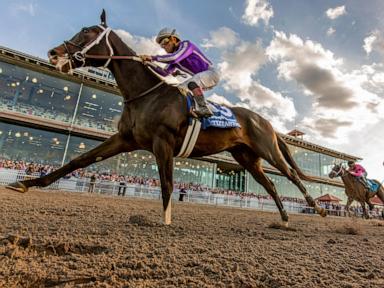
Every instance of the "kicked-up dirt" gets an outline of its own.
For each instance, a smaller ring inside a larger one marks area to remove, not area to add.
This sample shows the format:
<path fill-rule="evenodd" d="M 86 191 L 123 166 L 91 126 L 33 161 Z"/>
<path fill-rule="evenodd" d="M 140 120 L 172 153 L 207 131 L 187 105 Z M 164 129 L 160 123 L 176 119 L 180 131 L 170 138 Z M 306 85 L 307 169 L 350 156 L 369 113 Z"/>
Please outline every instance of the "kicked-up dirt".
<path fill-rule="evenodd" d="M 171 226 L 161 224 L 162 206 L 160 201 L 71 193 L 32 190 L 23 195 L 0 187 L 0 287 L 247 287 L 343 287 L 347 288 L 362 287 L 384 287 L 384 221 L 301 215 L 290 215 L 290 227 L 284 230 L 279 224 L 280 214 L 183 203 L 173 203 L 173 222 Z"/>

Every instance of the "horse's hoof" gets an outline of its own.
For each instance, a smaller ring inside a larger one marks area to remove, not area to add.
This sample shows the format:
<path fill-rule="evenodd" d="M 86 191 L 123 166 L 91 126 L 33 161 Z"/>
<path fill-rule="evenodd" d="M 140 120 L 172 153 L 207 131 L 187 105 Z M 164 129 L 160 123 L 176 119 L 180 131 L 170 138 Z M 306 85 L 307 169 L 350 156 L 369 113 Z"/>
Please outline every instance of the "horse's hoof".
<path fill-rule="evenodd" d="M 322 208 L 320 208 L 318 212 L 319 213 L 321 217 L 326 217 L 327 216 L 327 212 L 326 209 Z"/>
<path fill-rule="evenodd" d="M 6 185 L 6 188 L 22 193 L 24 193 L 28 191 L 28 189 L 25 185 L 20 182 L 16 182 Z"/>
<path fill-rule="evenodd" d="M 281 225 L 283 226 L 281 227 L 288 228 L 289 226 L 288 222 L 289 223 L 290 222 L 286 221 L 282 221 Z"/>

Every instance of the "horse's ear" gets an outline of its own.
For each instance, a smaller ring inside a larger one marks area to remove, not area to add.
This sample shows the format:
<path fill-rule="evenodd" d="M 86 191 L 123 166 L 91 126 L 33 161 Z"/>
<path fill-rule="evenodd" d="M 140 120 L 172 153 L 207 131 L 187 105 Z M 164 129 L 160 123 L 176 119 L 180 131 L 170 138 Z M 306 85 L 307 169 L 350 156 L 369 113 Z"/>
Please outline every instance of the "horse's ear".
<path fill-rule="evenodd" d="M 103 9 L 100 17 L 101 21 L 101 25 L 105 27 L 107 26 L 106 21 L 106 13 L 104 9 Z"/>

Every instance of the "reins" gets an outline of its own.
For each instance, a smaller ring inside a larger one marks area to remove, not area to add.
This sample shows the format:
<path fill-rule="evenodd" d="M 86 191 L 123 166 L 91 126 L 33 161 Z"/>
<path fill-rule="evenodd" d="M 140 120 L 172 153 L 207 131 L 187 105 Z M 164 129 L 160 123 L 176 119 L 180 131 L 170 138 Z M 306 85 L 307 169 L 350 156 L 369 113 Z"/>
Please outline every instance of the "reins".
<path fill-rule="evenodd" d="M 166 82 L 162 81 L 160 82 L 154 86 L 140 94 L 136 97 L 128 100 L 124 100 L 124 104 L 127 105 L 132 102 L 138 99 L 143 97 L 144 96 L 149 95 L 149 93 L 156 89 L 165 83 Z"/>
<path fill-rule="evenodd" d="M 161 81 L 154 86 L 141 93 L 137 97 L 128 100 L 124 100 L 124 104 L 126 105 L 148 94 L 164 84 L 164 80 L 160 78 L 157 74 L 151 67 L 159 67 L 155 64 L 150 62 L 145 61 L 141 58 L 137 56 L 133 55 L 125 56 L 114 55 L 113 49 L 109 41 L 109 35 L 112 30 L 108 26 L 108 28 L 98 25 L 102 32 L 95 40 L 83 47 L 69 41 L 64 41 L 64 45 L 67 52 L 69 51 L 66 44 L 68 43 L 82 49 L 82 51 L 78 51 L 72 55 L 70 53 L 66 53 L 70 56 L 70 67 L 71 63 L 72 57 L 79 61 L 83 63 L 82 65 L 83 67 L 85 63 L 85 59 L 98 59 L 107 60 L 103 67 L 106 68 L 111 60 L 131 60 L 143 63 L 144 65 L 148 66 L 149 70 L 157 76 Z M 86 54 L 92 47 L 99 44 L 104 37 L 106 38 L 106 42 L 110 52 L 110 56 L 102 55 L 98 55 Z"/>

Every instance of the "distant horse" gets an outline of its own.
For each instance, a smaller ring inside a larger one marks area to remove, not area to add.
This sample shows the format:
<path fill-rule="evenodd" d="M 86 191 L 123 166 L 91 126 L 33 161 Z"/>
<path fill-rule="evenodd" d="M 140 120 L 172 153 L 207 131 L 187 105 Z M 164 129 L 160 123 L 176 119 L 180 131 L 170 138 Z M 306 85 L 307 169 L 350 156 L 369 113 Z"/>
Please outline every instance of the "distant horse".
<path fill-rule="evenodd" d="M 350 209 L 349 211 L 350 206 L 354 200 L 359 202 L 361 204 L 363 211 L 363 216 L 366 218 L 370 217 L 367 212 L 365 203 L 367 203 L 371 210 L 375 206 L 368 200 L 376 195 L 384 202 L 384 188 L 378 180 L 374 180 L 379 186 L 378 190 L 374 193 L 368 191 L 364 184 L 357 180 L 355 176 L 348 172 L 346 168 L 345 168 L 340 164 L 335 164 L 331 171 L 329 174 L 329 178 L 341 177 L 345 187 L 345 192 L 348 198 L 346 203 L 345 209 L 350 217 Z"/>
<path fill-rule="evenodd" d="M 59 169 L 43 177 L 32 180 L 17 182 L 8 185 L 9 188 L 25 193 L 32 186 L 47 186 L 70 172 L 121 153 L 140 149 L 150 151 L 155 155 L 159 171 L 165 224 L 171 224 L 171 196 L 173 188 L 173 158 L 180 150 L 188 125 L 188 114 L 185 96 L 181 94 L 179 89 L 163 82 L 142 63 L 136 53 L 123 42 L 106 24 L 105 10 L 102 12 L 100 25 L 84 28 L 71 39 L 48 52 L 49 60 L 58 70 L 68 73 L 73 68 L 86 66 L 107 67 L 113 74 L 124 98 L 124 108 L 118 126 L 118 132 L 97 147 L 74 159 Z M 326 211 L 318 205 L 308 193 L 300 179 L 311 179 L 302 173 L 295 162 L 285 142 L 273 129 L 269 122 L 257 114 L 244 108 L 235 107 L 231 108 L 242 128 L 229 129 L 211 128 L 201 131 L 190 157 L 200 157 L 228 150 L 238 162 L 251 173 L 257 182 L 261 184 L 272 197 L 277 205 L 284 225 L 288 225 L 288 216 L 273 183 L 264 173 L 262 166 L 262 158 L 273 166 L 297 186 L 304 196 L 309 205 L 321 215 L 326 217 Z"/>

